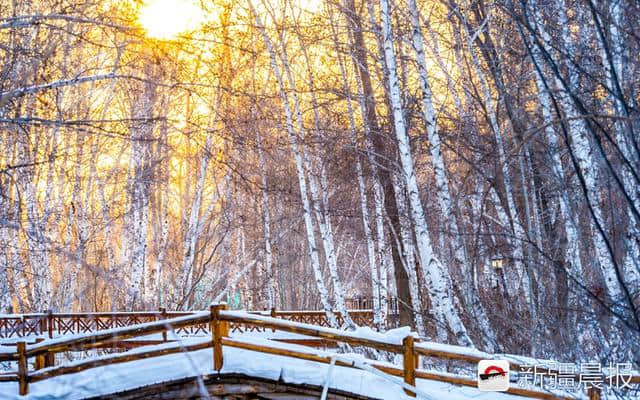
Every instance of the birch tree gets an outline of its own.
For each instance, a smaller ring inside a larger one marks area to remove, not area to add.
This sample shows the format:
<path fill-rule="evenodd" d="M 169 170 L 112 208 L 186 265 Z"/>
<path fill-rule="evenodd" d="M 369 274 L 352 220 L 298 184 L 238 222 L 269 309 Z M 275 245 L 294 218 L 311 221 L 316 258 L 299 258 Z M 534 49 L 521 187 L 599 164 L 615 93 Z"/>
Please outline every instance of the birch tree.
<path fill-rule="evenodd" d="M 421 266 L 429 277 L 431 282 L 429 289 L 436 315 L 445 318 L 457 341 L 462 344 L 471 344 L 471 340 L 468 335 L 465 327 L 455 307 L 450 278 L 439 261 L 434 254 L 429 235 L 427 223 L 419 194 L 419 190 L 415 173 L 414 164 L 403 114 L 393 44 L 389 2 L 385 0 L 380 0 L 385 56 L 388 69 L 386 73 L 389 84 L 389 97 L 393 108 L 395 128 L 404 181 L 407 189 L 411 213 L 414 225 L 418 251 Z M 440 334 L 439 339 L 444 339 L 444 335 Z"/>
<path fill-rule="evenodd" d="M 311 264 L 324 311 L 332 326 L 338 326 L 337 320 L 330 304 L 328 294 L 320 266 L 318 251 L 316 244 L 314 228 L 311 212 L 311 208 L 307 190 L 307 181 L 305 171 L 303 164 L 303 158 L 299 148 L 298 139 L 298 133 L 294 130 L 293 121 L 293 117 L 287 93 L 277 60 L 275 50 L 257 13 L 251 1 L 249 1 L 249 5 L 254 16 L 256 25 L 260 32 L 271 58 L 271 66 L 278 83 L 281 98 L 286 118 L 286 127 L 294 157 L 302 201 L 303 213 L 307 237 L 308 250 Z"/>

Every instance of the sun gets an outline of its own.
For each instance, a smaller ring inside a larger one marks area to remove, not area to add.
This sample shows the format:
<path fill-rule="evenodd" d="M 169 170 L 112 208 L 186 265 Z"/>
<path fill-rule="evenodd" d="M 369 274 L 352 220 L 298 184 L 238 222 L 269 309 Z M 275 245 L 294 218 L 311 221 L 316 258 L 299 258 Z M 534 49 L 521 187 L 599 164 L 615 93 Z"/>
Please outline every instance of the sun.
<path fill-rule="evenodd" d="M 148 36 L 159 39 L 166 40 L 175 38 L 180 34 L 197 29 L 203 22 L 203 11 L 191 0 L 146 0 L 139 10 L 138 19 Z"/>

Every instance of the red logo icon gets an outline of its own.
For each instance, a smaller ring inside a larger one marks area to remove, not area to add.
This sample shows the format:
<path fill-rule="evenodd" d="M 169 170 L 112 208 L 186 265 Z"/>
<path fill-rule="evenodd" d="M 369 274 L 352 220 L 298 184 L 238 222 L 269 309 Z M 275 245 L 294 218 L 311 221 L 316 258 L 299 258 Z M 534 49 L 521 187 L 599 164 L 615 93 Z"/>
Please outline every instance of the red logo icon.
<path fill-rule="evenodd" d="M 478 388 L 482 391 L 506 391 L 509 387 L 509 363 L 505 360 L 481 360 L 478 364 Z"/>

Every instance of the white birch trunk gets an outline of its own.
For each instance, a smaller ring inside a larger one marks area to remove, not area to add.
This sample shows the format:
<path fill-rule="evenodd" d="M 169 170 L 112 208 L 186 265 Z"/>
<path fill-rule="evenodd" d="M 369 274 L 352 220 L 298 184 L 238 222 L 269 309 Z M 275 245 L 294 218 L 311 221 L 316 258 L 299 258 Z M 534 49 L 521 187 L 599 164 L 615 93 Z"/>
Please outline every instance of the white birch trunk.
<path fill-rule="evenodd" d="M 17 290 L 10 288 L 10 273 L 9 269 L 13 267 L 11 260 L 11 236 L 8 228 L 2 227 L 3 223 L 0 223 L 0 245 L 3 250 L 0 255 L 0 313 L 8 313 L 12 305 L 11 300 L 15 297 Z M 2 213 L 8 213 L 11 206 L 8 200 L 10 196 L 4 197 L 7 194 L 3 191 L 0 195 L 0 209 L 3 210 Z M 4 183 L 1 177 L 0 179 L 0 184 Z M 6 151 L 9 149 L 4 149 L 2 150 Z"/>
<path fill-rule="evenodd" d="M 338 47 L 338 39 L 333 18 L 334 18 L 332 7 L 329 8 L 333 38 L 336 49 L 336 55 L 340 69 L 344 91 L 346 98 L 346 103 L 353 146 L 356 150 L 355 159 L 355 163 L 363 228 L 366 244 L 372 291 L 374 324 L 378 330 L 384 330 L 385 317 L 382 312 L 380 302 L 380 283 L 376 260 L 375 243 L 370 223 L 366 186 L 360 156 L 357 152 L 357 131 L 353 106 L 345 65 Z"/>
<path fill-rule="evenodd" d="M 535 71 L 535 78 L 542 115 L 545 126 L 544 132 L 551 151 L 551 168 L 558 185 L 565 188 L 568 180 L 565 175 L 559 150 L 560 146 L 553 128 L 552 98 L 544 83 L 544 64 L 540 48 L 536 46 L 532 50 L 533 60 L 538 66 Z M 570 286 L 575 282 L 578 288 L 585 285 L 583 268 L 580 251 L 580 232 L 570 194 L 566 189 L 562 189 L 560 193 L 560 222 L 564 228 L 567 241 L 567 246 L 565 252 L 565 261 L 568 265 L 566 272 L 570 278 Z M 576 341 L 575 346 L 578 353 L 582 352 L 588 344 L 588 334 L 591 334 L 591 341 L 599 341 L 604 348 L 609 347 L 600 339 L 605 337 L 599 325 L 590 323 L 586 327 L 578 312 L 574 312 L 567 320 L 568 327 L 576 332 Z M 540 12 L 535 1 L 530 4 L 535 23 L 544 43 L 551 39 L 545 28 Z M 569 288 L 567 303 L 569 309 L 581 309 L 582 305 L 576 289 Z M 561 94 L 560 102 L 566 112 L 568 106 L 566 97 Z M 555 82 L 556 86 L 561 87 L 556 77 Z"/>
<path fill-rule="evenodd" d="M 164 306 L 163 295 L 163 287 L 164 283 L 163 278 L 163 268 L 166 256 L 166 252 L 168 244 L 169 224 L 169 198 L 168 194 L 169 190 L 169 183 L 167 179 L 166 185 L 162 193 L 162 200 L 160 205 L 161 209 L 161 231 L 159 241 L 159 250 L 154 261 L 154 285 L 153 289 L 157 306 Z"/>
<path fill-rule="evenodd" d="M 102 224 L 104 227 L 104 247 L 106 252 L 107 262 L 105 269 L 105 274 L 109 279 L 113 279 L 113 271 L 115 267 L 113 264 L 115 260 L 114 244 L 112 239 L 113 233 L 113 220 L 111 215 L 110 202 L 106 197 L 105 190 L 106 182 L 101 182 L 100 188 L 101 210 Z M 116 310 L 117 295 L 117 291 L 114 285 L 109 285 L 108 289 L 112 310 Z"/>
<path fill-rule="evenodd" d="M 196 248 L 198 237 L 197 232 L 200 220 L 200 216 L 203 192 L 205 184 L 210 157 L 210 152 L 212 135 L 208 135 L 200 164 L 198 179 L 196 186 L 196 190 L 190 206 L 190 214 L 188 222 L 183 251 L 183 261 L 181 271 L 181 284 L 183 296 L 188 296 L 191 292 L 193 281 L 193 272 Z M 189 303 L 185 298 L 184 304 L 188 307 Z"/>
<path fill-rule="evenodd" d="M 602 59 L 610 61 L 605 65 L 608 87 L 614 89 L 613 100 L 614 110 L 617 115 L 624 118 L 629 118 L 630 116 L 623 102 L 624 94 L 624 73 L 629 70 L 627 66 L 629 55 L 620 31 L 624 25 L 623 0 L 610 2 L 609 11 L 612 22 L 610 26 L 610 53 L 603 51 Z M 632 203 L 625 208 L 629 220 L 626 238 L 627 249 L 623 264 L 625 281 L 630 287 L 630 293 L 636 293 L 640 288 L 640 221 L 637 216 L 633 214 L 632 207 L 640 211 L 640 190 L 632 174 L 627 165 L 623 162 L 622 173 L 623 186 L 627 192 Z M 631 162 L 634 158 L 629 141 L 634 139 L 626 135 L 633 135 L 632 120 L 616 120 L 615 125 L 616 140 L 622 156 Z M 636 103 L 631 96 L 630 103 Z M 606 43 L 602 43 L 603 48 Z M 618 87 L 615 77 L 618 81 Z"/>
<path fill-rule="evenodd" d="M 162 293 L 163 285 L 163 267 L 165 260 L 168 243 L 169 225 L 169 200 L 170 178 L 169 166 L 168 137 L 168 126 L 165 120 L 161 126 L 159 137 L 155 149 L 155 153 L 160 160 L 162 160 L 159 175 L 159 188 L 155 195 L 156 203 L 155 207 L 154 230 L 154 252 L 153 267 L 151 273 L 150 286 L 146 293 L 146 300 L 147 304 L 155 304 L 156 308 L 164 305 Z M 170 101 L 167 94 L 164 98 L 164 117 L 168 115 Z"/>
<path fill-rule="evenodd" d="M 584 284 L 583 278 L 584 274 L 579 248 L 579 232 L 575 217 L 572 211 L 570 196 L 567 190 L 561 190 L 559 206 L 561 218 L 567 241 L 567 247 L 565 251 L 565 261 L 569 266 L 566 270 L 580 285 Z M 549 144 L 551 160 L 551 168 L 560 187 L 566 187 L 567 179 L 565 175 L 559 150 L 559 144 L 552 124 L 553 118 L 551 98 L 543 83 L 544 78 L 536 68 L 535 76 L 542 116 L 545 127 L 544 131 L 546 140 Z M 536 26 L 545 41 L 548 37 L 535 2 L 532 2 L 532 9 L 534 13 Z M 575 290 L 569 290 L 569 307 L 578 307 L 578 300 Z M 533 49 L 534 60 L 541 69 L 543 65 L 542 57 L 538 48 Z"/>
<path fill-rule="evenodd" d="M 446 222 L 448 241 L 453 248 L 454 261 L 465 274 L 468 265 L 454 209 L 451 198 L 449 184 L 446 174 L 446 168 L 442 151 L 442 142 L 437 128 L 436 113 L 432 98 L 432 92 L 428 77 L 427 66 L 424 50 L 424 38 L 421 30 L 420 15 L 415 0 L 409 0 L 409 7 L 411 15 L 412 31 L 412 41 L 416 56 L 420 86 L 422 93 L 422 111 L 430 146 L 431 161 L 435 177 L 437 198 L 441 214 Z M 465 297 L 466 303 L 470 304 L 469 298 Z"/>
<path fill-rule="evenodd" d="M 451 281 L 439 260 L 435 256 L 429 235 L 426 219 L 419 194 L 419 190 L 410 145 L 403 114 L 399 83 L 397 75 L 390 17 L 390 9 L 388 0 L 380 0 L 382 19 L 384 48 L 384 52 L 387 65 L 387 73 L 390 101 L 392 106 L 399 153 L 412 216 L 416 233 L 418 253 L 420 257 L 420 263 L 430 277 L 431 283 L 429 290 L 434 308 L 439 310 L 435 313 L 444 315 L 450 328 L 456 337 L 459 344 L 466 345 L 472 344 L 458 311 L 455 307 Z"/>
<path fill-rule="evenodd" d="M 359 76 L 356 73 L 356 79 L 358 91 L 358 97 L 365 130 L 365 144 L 367 157 L 373 173 L 374 206 L 374 210 L 376 241 L 377 246 L 375 252 L 377 259 L 378 266 L 375 270 L 376 287 L 373 292 L 374 299 L 373 302 L 375 307 L 377 305 L 380 316 L 380 320 L 383 324 L 386 323 L 388 311 L 387 299 L 388 287 L 388 282 L 387 278 L 391 263 L 389 263 L 386 257 L 387 250 L 384 227 L 384 193 L 382 183 L 381 185 L 378 169 L 378 164 L 374 157 L 375 151 L 374 147 L 371 141 L 372 133 L 367 120 L 364 115 L 367 109 L 363 87 Z M 354 63 L 360 62 L 354 57 L 352 57 Z"/>
<path fill-rule="evenodd" d="M 361 163 L 358 155 L 356 155 L 356 170 L 359 194 L 361 212 L 363 224 L 363 229 L 367 246 L 367 255 L 369 266 L 371 280 L 373 304 L 374 325 L 381 331 L 384 325 L 384 320 L 380 305 L 380 285 L 377 267 L 375 249 L 375 245 L 369 220 L 369 214 L 366 193 L 366 188 L 363 176 Z"/>
<path fill-rule="evenodd" d="M 404 267 L 408 275 L 410 293 L 413 309 L 413 315 L 417 331 L 421 336 L 425 336 L 425 328 L 422 313 L 422 304 L 419 291 L 417 274 L 415 266 L 415 249 L 414 242 L 412 237 L 411 218 L 407 209 L 405 193 L 402 182 L 396 174 L 392 174 L 395 194 L 400 223 L 400 239 L 404 253 L 402 258 Z M 443 330 L 441 325 L 437 323 L 436 328 L 438 340 L 444 343 L 447 339 L 447 331 Z M 429 276 L 424 276 L 425 281 L 429 285 Z M 436 319 L 442 321 L 444 316 L 438 315 Z"/>
<path fill-rule="evenodd" d="M 389 282 L 388 278 L 389 272 L 389 267 L 390 263 L 387 257 L 387 253 L 388 247 L 384 227 L 384 196 L 381 184 L 376 180 L 374 183 L 374 207 L 376 227 L 376 236 L 379 271 L 379 298 L 381 318 L 382 323 L 386 324 L 388 312 L 388 304 Z"/>
<path fill-rule="evenodd" d="M 567 90 L 574 90 L 578 85 L 579 76 L 574 65 L 568 61 L 567 68 L 569 76 L 569 87 L 560 91 L 560 102 L 568 120 L 569 133 L 571 140 L 570 145 L 573 149 L 577 164 L 583 176 L 587 192 L 587 201 L 593 210 L 594 218 L 591 223 L 593 244 L 597 261 L 604 279 L 607 292 L 613 301 L 619 301 L 622 297 L 622 292 L 603 236 L 596 228 L 597 223 L 606 230 L 600 204 L 600 192 L 597 184 L 598 178 L 597 176 L 599 169 L 594 157 L 587 135 L 589 129 L 584 119 L 580 118 L 580 114 L 574 106 Z M 570 54 L 575 54 L 575 48 L 569 28 L 566 5 L 564 1 L 560 1 L 559 23 L 563 30 L 562 39 L 565 50 Z M 559 83 L 557 87 L 563 87 Z"/>
<path fill-rule="evenodd" d="M 479 285 L 478 278 L 478 266 L 472 263 L 472 260 L 466 251 L 462 252 L 465 257 L 465 268 L 471 269 L 470 276 L 470 281 L 466 286 L 467 304 L 472 304 L 477 323 L 485 337 L 485 350 L 492 353 L 496 340 L 496 336 L 478 292 Z M 452 96 L 452 100 L 464 126 L 470 125 L 475 117 L 464 108 L 453 79 L 443 59 L 439 49 L 438 40 L 431 24 L 427 22 L 424 24 L 429 34 L 431 50 L 439 66 L 446 77 L 447 87 Z M 481 180 L 478 179 L 475 192 L 471 195 L 471 221 L 479 221 L 481 208 L 482 188 Z M 457 65 L 465 65 L 462 58 L 459 34 L 454 34 L 455 43 L 454 56 Z M 484 276 L 490 281 L 492 287 L 497 287 L 497 275 L 488 269 L 488 261 L 482 264 L 485 272 Z M 473 104 L 468 89 L 464 87 L 464 93 L 467 105 Z M 475 233 L 480 227 L 480 223 L 470 224 Z M 465 241 L 460 238 L 459 245 L 465 250 Z M 462 219 L 459 225 L 463 225 Z"/>
<path fill-rule="evenodd" d="M 471 41 L 471 33 L 465 29 L 465 36 L 472 62 L 480 83 L 483 97 L 491 128 L 494 134 L 498 156 L 501 165 L 501 169 L 508 211 L 511 218 L 511 228 L 513 235 L 511 242 L 513 249 L 513 254 L 514 268 L 518 276 L 518 280 L 521 285 L 525 300 L 531 314 L 532 319 L 536 319 L 536 306 L 532 297 L 533 276 L 529 276 L 528 268 L 524 266 L 524 251 L 522 243 L 526 237 L 518 214 L 514 197 L 513 186 L 508 166 L 508 161 L 506 157 L 502 131 L 500 127 L 491 95 L 489 86 L 476 55 L 473 43 Z"/>
<path fill-rule="evenodd" d="M 77 292 L 79 289 L 78 275 L 84 258 L 85 250 L 85 242 L 88 237 L 88 230 L 85 203 L 82 199 L 82 169 L 84 156 L 85 138 L 83 133 L 77 133 L 75 144 L 76 154 L 75 167 L 72 194 L 72 203 L 70 212 L 73 216 L 72 220 L 75 221 L 76 230 L 74 259 L 69 261 L 70 267 L 70 271 L 68 271 L 68 283 L 63 301 L 63 308 L 73 307 L 77 297 Z M 70 242 L 69 248 L 72 246 Z"/>
<path fill-rule="evenodd" d="M 422 106 L 423 116 L 430 145 L 431 161 L 435 177 L 436 187 L 436 193 L 441 214 L 447 227 L 445 235 L 442 236 L 452 248 L 453 259 L 456 265 L 460 270 L 460 275 L 464 281 L 462 295 L 466 307 L 472 307 L 477 320 L 482 329 L 483 334 L 489 339 L 486 346 L 491 346 L 495 336 L 483 305 L 475 292 L 472 279 L 467 278 L 475 275 L 469 270 L 472 268 L 466 254 L 464 244 L 457 220 L 457 214 L 454 209 L 448 180 L 446 174 L 446 167 L 442 151 L 442 142 L 437 128 L 436 113 L 432 98 L 432 91 L 430 87 L 424 50 L 424 37 L 421 29 L 420 14 L 415 0 L 409 0 L 409 5 L 413 30 L 412 35 L 412 41 L 416 54 L 419 78 L 422 95 Z M 461 104 L 456 94 L 456 104 L 461 111 Z"/>
<path fill-rule="evenodd" d="M 33 182 L 28 182 L 26 186 L 24 195 L 25 199 L 28 220 L 27 225 L 27 235 L 29 255 L 29 259 L 32 269 L 33 276 L 32 280 L 33 286 L 33 302 L 34 311 L 41 311 L 49 309 L 51 305 L 51 269 L 49 253 L 49 239 L 43 226 L 39 223 L 40 219 L 40 213 L 38 207 L 38 201 L 36 197 L 36 192 Z"/>
<path fill-rule="evenodd" d="M 264 156 L 264 152 L 262 147 L 264 143 L 260 135 L 259 130 L 256 130 L 257 138 L 257 147 L 260 165 L 260 172 L 262 184 L 262 211 L 264 247 L 265 252 L 264 263 L 266 278 L 266 308 L 269 310 L 275 307 L 275 290 L 273 268 L 273 256 L 271 232 L 271 213 L 268 192 L 269 184 L 266 172 L 266 161 Z"/>
<path fill-rule="evenodd" d="M 310 203 L 307 191 L 307 185 L 303 161 L 299 147 L 297 134 L 293 126 L 293 116 L 291 110 L 287 93 L 277 61 L 275 50 L 258 15 L 253 7 L 252 0 L 248 0 L 251 11 L 254 15 L 256 24 L 262 36 L 271 58 L 271 66 L 278 82 L 281 97 L 286 119 L 286 127 L 293 153 L 297 174 L 303 208 L 303 215 L 306 232 L 310 261 L 314 274 L 316 285 L 319 291 L 321 302 L 331 326 L 337 327 L 338 323 L 329 301 L 329 295 L 325 285 L 320 266 L 318 251 L 316 243 Z"/>
<path fill-rule="evenodd" d="M 342 315 L 347 327 L 354 329 L 355 325 L 349 316 L 344 299 L 344 292 L 338 271 L 337 258 L 331 221 L 327 211 L 328 207 L 328 188 L 319 183 L 314 173 L 314 162 L 309 156 L 307 149 L 303 142 L 301 146 L 303 159 L 308 178 L 311 197 L 311 203 L 321 236 L 324 251 L 334 291 L 335 305 L 337 309 Z M 301 139 L 304 140 L 306 135 L 301 111 L 293 77 L 289 63 L 284 39 L 281 35 L 283 67 L 288 80 Z M 315 86 L 311 66 L 306 47 L 302 45 L 302 51 L 306 62 L 314 119 L 315 133 L 317 137 L 321 138 L 320 121 L 317 101 L 315 95 Z M 324 171 L 320 166 L 322 176 Z"/>
<path fill-rule="evenodd" d="M 365 144 L 367 157 L 373 173 L 373 198 L 375 229 L 375 243 L 377 246 L 374 250 L 377 264 L 374 268 L 372 278 L 376 280 L 375 288 L 373 286 L 374 307 L 377 307 L 381 324 L 385 324 L 388 312 L 386 297 L 387 289 L 387 280 L 389 265 L 385 256 L 386 252 L 386 243 L 384 227 L 384 194 L 382 185 L 379 178 L 378 170 L 378 166 L 374 156 L 375 151 L 370 140 L 372 133 L 364 115 L 366 108 L 364 94 L 359 77 L 355 76 L 358 83 L 358 97 L 363 116 L 365 132 Z"/>
<path fill-rule="evenodd" d="M 145 292 L 143 274 L 148 273 L 147 266 L 148 262 L 147 251 L 148 245 L 149 191 L 149 145 L 146 140 L 152 138 L 153 126 L 152 121 L 144 121 L 143 126 L 135 130 L 133 135 L 134 139 L 133 146 L 134 179 L 132 191 L 133 219 L 133 247 L 131 263 L 131 278 L 129 290 L 129 305 L 132 310 L 144 305 Z M 148 80 L 144 85 L 141 105 L 136 104 L 132 105 L 132 114 L 138 119 L 152 118 L 156 99 L 156 86 L 153 82 L 152 74 L 147 71 Z"/>

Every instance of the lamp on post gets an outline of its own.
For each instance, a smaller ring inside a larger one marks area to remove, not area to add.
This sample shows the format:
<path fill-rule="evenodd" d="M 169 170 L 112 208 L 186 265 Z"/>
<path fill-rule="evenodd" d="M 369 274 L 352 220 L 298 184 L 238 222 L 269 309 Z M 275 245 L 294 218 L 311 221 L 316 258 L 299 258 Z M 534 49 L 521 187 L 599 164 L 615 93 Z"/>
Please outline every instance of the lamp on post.
<path fill-rule="evenodd" d="M 491 258 L 491 266 L 492 266 L 494 270 L 499 270 L 503 269 L 504 265 L 504 260 L 502 256 L 495 256 Z"/>

